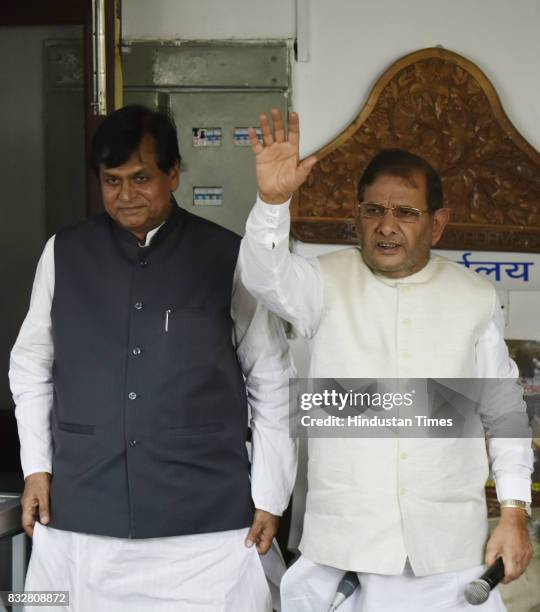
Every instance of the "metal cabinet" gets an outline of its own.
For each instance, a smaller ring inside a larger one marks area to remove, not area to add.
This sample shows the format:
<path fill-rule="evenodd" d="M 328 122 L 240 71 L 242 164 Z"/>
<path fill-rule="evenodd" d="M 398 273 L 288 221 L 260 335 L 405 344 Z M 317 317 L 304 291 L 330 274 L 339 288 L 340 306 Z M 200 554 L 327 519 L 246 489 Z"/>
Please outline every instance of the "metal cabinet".
<path fill-rule="evenodd" d="M 243 235 L 246 218 L 256 197 L 255 167 L 247 136 L 247 127 L 258 125 L 258 115 L 276 106 L 286 115 L 289 92 L 289 50 L 285 42 L 261 44 L 223 44 L 193 43 L 173 46 L 137 43 L 125 48 L 123 54 L 124 76 L 124 102 L 165 108 L 171 111 L 176 121 L 183 161 L 180 185 L 175 195 L 182 207 Z"/>

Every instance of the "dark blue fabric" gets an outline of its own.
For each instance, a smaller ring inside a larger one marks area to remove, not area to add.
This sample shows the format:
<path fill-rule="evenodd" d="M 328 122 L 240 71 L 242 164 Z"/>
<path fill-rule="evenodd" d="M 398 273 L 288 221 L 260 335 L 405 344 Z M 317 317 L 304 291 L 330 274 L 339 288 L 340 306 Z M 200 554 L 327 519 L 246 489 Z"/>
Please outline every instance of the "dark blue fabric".
<path fill-rule="evenodd" d="M 240 237 L 174 206 L 168 220 L 156 234 L 150 247 L 140 248 L 135 238 L 104 214 L 58 233 L 55 240 L 55 288 L 51 315 L 55 357 L 53 370 L 54 388 L 53 430 L 54 450 L 51 500 L 52 528 L 120 537 L 145 538 L 221 531 L 249 526 L 253 516 L 248 463 L 245 445 L 248 418 L 245 385 L 232 342 L 231 293 Z"/>

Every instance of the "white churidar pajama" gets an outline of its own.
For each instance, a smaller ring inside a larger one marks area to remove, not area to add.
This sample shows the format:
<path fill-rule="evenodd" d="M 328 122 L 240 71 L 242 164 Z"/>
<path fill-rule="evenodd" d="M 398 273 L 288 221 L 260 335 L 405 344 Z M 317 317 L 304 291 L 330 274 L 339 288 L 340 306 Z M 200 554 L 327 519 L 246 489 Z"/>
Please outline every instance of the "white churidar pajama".
<path fill-rule="evenodd" d="M 481 576 L 485 568 L 481 566 L 470 568 L 456 572 L 448 572 L 421 577 L 415 576 L 408 562 L 401 575 L 391 576 L 378 574 L 358 573 L 361 586 L 339 608 L 339 612 L 463 612 L 477 610 L 481 612 L 506 612 L 499 590 L 492 592 L 486 603 L 474 607 L 465 601 L 463 594 L 466 585 L 471 581 Z M 344 574 L 342 570 L 317 564 L 302 556 L 287 572 L 282 580 L 283 612 L 327 612 L 336 592 L 338 585 Z"/>

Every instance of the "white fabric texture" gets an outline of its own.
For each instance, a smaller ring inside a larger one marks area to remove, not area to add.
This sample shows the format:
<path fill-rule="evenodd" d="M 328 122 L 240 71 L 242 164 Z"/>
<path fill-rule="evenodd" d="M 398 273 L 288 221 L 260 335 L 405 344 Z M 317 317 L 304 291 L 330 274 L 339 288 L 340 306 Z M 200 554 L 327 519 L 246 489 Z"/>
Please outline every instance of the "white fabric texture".
<path fill-rule="evenodd" d="M 247 529 L 209 534 L 136 540 L 80 534 L 53 529 L 36 523 L 32 553 L 25 586 L 25 590 L 67 590 L 70 594 L 69 608 L 45 607 L 39 609 L 54 611 L 61 609 L 74 612 L 180 612 L 268 612 L 272 610 L 270 594 L 259 556 L 255 548 L 248 549 L 244 545 Z"/>
<path fill-rule="evenodd" d="M 417 578 L 408 564 L 401 574 L 396 576 L 386 576 L 377 574 L 357 573 L 361 585 L 339 608 L 339 612 L 469 612 L 476 610 L 483 612 L 506 612 L 498 589 L 494 590 L 484 604 L 475 607 L 467 603 L 463 596 L 465 586 L 471 581 L 481 576 L 485 568 L 481 565 L 456 572 L 452 572 Z M 331 567 L 316 564 L 301 556 L 296 563 L 289 569 L 282 581 L 282 612 L 327 612 L 344 572 Z"/>

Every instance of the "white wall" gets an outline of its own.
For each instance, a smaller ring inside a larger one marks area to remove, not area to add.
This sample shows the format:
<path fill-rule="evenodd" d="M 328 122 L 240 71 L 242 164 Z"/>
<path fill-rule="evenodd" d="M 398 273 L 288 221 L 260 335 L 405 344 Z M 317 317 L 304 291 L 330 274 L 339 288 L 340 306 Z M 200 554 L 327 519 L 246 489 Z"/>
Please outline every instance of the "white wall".
<path fill-rule="evenodd" d="M 308 5 L 308 42 L 311 61 L 293 65 L 293 105 L 301 115 L 304 129 L 302 151 L 306 154 L 320 148 L 351 122 L 362 106 L 372 85 L 387 67 L 401 56 L 424 47 L 439 45 L 463 55 L 478 65 L 493 83 L 510 118 L 532 145 L 540 150 L 540 70 L 538 64 L 540 53 L 540 0 L 300 0 Z M 249 39 L 296 38 L 295 0 L 123 0 L 123 35 L 125 39 Z"/>
<path fill-rule="evenodd" d="M 511 120 L 532 145 L 540 150 L 540 72 L 538 61 L 540 54 L 540 0 L 357 0 L 310 0 L 309 43 L 311 59 L 309 63 L 294 64 L 293 97 L 295 109 L 299 112 L 304 125 L 302 153 L 312 152 L 325 144 L 350 123 L 359 111 L 378 76 L 399 57 L 422 48 L 439 45 L 465 56 L 481 68 L 494 85 Z"/>
<path fill-rule="evenodd" d="M 138 40 L 173 39 L 244 39 L 295 38 L 295 7 L 294 0 L 122 0 L 122 27 L 124 39 Z"/>
<path fill-rule="evenodd" d="M 351 122 L 360 110 L 376 80 L 394 61 L 406 54 L 425 47 L 440 45 L 464 56 L 480 67 L 496 89 L 506 112 L 518 130 L 535 147 L 540 150 L 540 0 L 298 0 L 307 6 L 307 36 L 298 42 L 308 47 L 310 61 L 292 64 L 293 108 L 300 113 L 302 129 L 301 152 L 304 156 L 324 146 Z M 303 22 L 296 24 L 296 0 L 154 0 L 123 0 L 123 34 L 125 39 L 223 39 L 296 38 L 296 32 L 304 32 Z M 540 292 L 528 292 L 526 298 L 510 291 L 509 300 L 509 336 L 516 338 L 536 338 L 540 336 L 540 327 L 537 321 Z M 297 243 L 293 246 L 297 252 L 311 256 L 337 247 Z"/>

